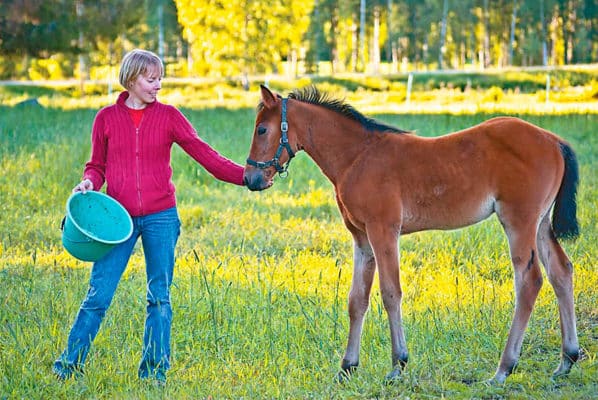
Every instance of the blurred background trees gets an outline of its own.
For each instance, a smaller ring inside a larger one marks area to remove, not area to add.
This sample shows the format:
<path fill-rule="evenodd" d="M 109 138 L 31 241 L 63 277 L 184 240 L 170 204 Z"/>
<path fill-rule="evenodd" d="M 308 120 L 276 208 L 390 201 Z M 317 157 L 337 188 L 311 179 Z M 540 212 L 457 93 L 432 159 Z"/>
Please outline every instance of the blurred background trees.
<path fill-rule="evenodd" d="M 163 58 L 170 76 L 244 77 L 257 74 L 333 74 L 345 72 L 392 73 L 419 70 L 454 69 L 478 69 L 514 66 L 553 66 L 598 62 L 598 5 L 596 0 L 247 0 L 25 0 L 3 0 L 0 4 L 0 79 L 65 79 L 69 78 L 104 79 L 114 76 L 116 66 L 125 52 L 135 47 L 151 49 Z"/>

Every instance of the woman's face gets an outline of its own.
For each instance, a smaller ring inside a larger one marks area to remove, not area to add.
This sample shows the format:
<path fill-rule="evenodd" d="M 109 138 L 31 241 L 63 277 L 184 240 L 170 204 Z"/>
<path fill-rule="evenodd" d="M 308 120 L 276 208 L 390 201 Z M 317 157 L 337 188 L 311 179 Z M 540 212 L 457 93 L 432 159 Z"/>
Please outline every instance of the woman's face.
<path fill-rule="evenodd" d="M 157 93 L 161 88 L 161 83 L 162 77 L 158 68 L 151 68 L 144 74 L 140 74 L 135 81 L 133 81 L 129 89 L 129 93 L 132 100 L 139 105 L 146 105 L 155 101 L 157 97 Z"/>

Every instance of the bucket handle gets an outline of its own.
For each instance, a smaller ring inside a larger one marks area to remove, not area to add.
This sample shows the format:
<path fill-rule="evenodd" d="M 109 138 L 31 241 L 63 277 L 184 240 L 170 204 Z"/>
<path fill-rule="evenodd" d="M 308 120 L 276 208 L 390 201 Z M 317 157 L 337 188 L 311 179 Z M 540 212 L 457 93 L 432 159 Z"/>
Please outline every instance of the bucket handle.
<path fill-rule="evenodd" d="M 64 227 L 66 220 L 66 218 L 68 217 L 64 216 L 60 224 L 60 230 L 63 231 L 64 231 Z"/>

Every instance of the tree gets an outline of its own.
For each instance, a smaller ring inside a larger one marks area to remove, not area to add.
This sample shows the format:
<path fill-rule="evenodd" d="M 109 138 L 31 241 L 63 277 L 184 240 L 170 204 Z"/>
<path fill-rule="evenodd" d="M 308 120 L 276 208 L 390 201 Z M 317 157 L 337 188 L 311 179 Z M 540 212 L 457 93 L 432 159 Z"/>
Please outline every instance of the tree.
<path fill-rule="evenodd" d="M 330 62 L 330 70 L 333 75 L 338 71 L 338 66 L 340 62 L 339 55 L 338 42 L 340 33 L 339 26 L 340 11 L 336 0 L 316 0 L 314 6 L 309 26 L 306 33 L 308 43 L 307 60 L 311 67 L 311 72 L 318 72 L 319 63 L 322 59 Z"/>
<path fill-rule="evenodd" d="M 145 0 L 146 5 L 145 22 L 147 29 L 144 29 L 140 36 L 148 48 L 155 49 L 157 54 L 164 60 L 184 57 L 182 30 L 177 19 L 177 9 L 174 0 Z"/>
<path fill-rule="evenodd" d="M 476 29 L 475 6 L 478 0 L 462 0 L 460 1 L 451 3 L 448 21 L 448 36 L 446 41 L 447 61 L 451 61 L 449 67 L 454 68 L 460 68 L 468 64 L 474 64 L 477 58 L 476 47 L 476 37 L 475 33 Z"/>
<path fill-rule="evenodd" d="M 445 67 L 445 61 L 444 59 L 446 51 L 446 39 L 447 29 L 448 7 L 448 0 L 443 0 L 443 7 L 441 27 L 440 36 L 440 41 L 438 55 L 438 68 L 441 69 Z"/>
<path fill-rule="evenodd" d="M 513 9 L 511 19 L 511 24 L 509 40 L 509 45 L 508 64 L 513 65 L 513 56 L 515 44 L 515 38 L 516 24 L 517 18 L 518 4 L 517 0 L 513 0 Z"/>
<path fill-rule="evenodd" d="M 21 57 L 25 56 L 36 57 L 48 57 L 51 53 L 62 52 L 68 53 L 76 52 L 77 48 L 72 46 L 73 40 L 77 39 L 76 21 L 73 1 L 65 0 L 59 0 L 52 2 L 41 0 L 20 1 L 16 0 L 1 0 L 0 5 L 0 52 L 5 55 Z"/>
<path fill-rule="evenodd" d="M 482 64 L 484 68 L 489 67 L 491 62 L 490 55 L 490 16 L 488 0 L 483 0 L 483 23 L 484 27 L 483 48 L 483 60 Z"/>
<path fill-rule="evenodd" d="M 366 51 L 365 32 L 366 26 L 365 20 L 366 12 L 366 0 L 360 0 L 359 17 L 359 39 L 358 50 L 360 55 L 358 59 L 361 66 L 361 68 L 365 68 L 366 60 L 365 56 L 367 52 Z"/>
<path fill-rule="evenodd" d="M 309 18 L 313 5 L 313 1 L 294 0 L 290 1 L 244 0 L 237 2 L 232 2 L 217 0 L 176 0 L 180 23 L 183 27 L 183 33 L 191 46 L 196 72 L 202 75 L 223 76 L 233 76 L 238 74 L 272 72 L 278 71 L 282 59 L 292 60 L 298 52 L 309 23 Z"/>
<path fill-rule="evenodd" d="M 306 61 L 310 71 L 316 71 L 320 61 L 330 61 L 332 74 L 343 71 L 364 71 L 371 65 L 376 72 L 382 59 L 392 62 L 395 72 L 400 60 L 403 68 L 459 68 L 467 64 L 484 66 L 571 64 L 598 61 L 598 8 L 594 0 L 425 0 L 142 0 L 4 0 L 0 4 L 0 77 L 24 75 L 37 58 L 50 59 L 43 62 L 59 63 L 71 75 L 78 54 L 80 66 L 112 64 L 121 54 L 133 47 L 143 47 L 154 51 L 175 67 L 184 69 L 184 57 L 194 62 L 193 73 L 218 77 L 287 71 L 291 75 L 297 75 L 301 59 Z"/>

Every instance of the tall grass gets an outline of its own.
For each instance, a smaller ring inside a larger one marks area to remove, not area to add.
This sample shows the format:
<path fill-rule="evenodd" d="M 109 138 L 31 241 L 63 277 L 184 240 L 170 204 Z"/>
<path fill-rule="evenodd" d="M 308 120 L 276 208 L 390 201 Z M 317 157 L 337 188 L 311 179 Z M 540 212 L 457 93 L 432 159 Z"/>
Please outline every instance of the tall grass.
<path fill-rule="evenodd" d="M 61 247 L 59 225 L 67 198 L 89 155 L 89 134 L 95 109 L 0 107 L 0 116 L 0 398 L 517 398 L 591 398 L 598 393 L 597 343 L 598 329 L 596 258 L 598 177 L 597 114 L 526 115 L 522 117 L 555 132 L 569 140 L 578 153 L 581 169 L 579 197 L 580 240 L 563 243 L 575 264 L 575 293 L 580 341 L 585 356 L 567 378 L 551 381 L 550 374 L 558 363 L 560 338 L 556 299 L 547 282 L 542 290 L 526 336 L 519 366 L 503 387 L 487 387 L 479 382 L 492 375 L 505 341 L 513 307 L 512 271 L 506 242 L 496 218 L 466 229 L 450 232 L 427 232 L 401 237 L 402 279 L 405 293 L 404 319 L 411 360 L 400 383 L 389 387 L 381 382 L 391 363 L 388 326 L 377 284 L 372 293 L 372 303 L 365 322 L 360 372 L 345 386 L 332 383 L 345 347 L 348 328 L 346 298 L 350 284 L 352 256 L 350 236 L 340 220 L 330 184 L 306 155 L 301 153 L 291 166 L 289 176 L 264 193 L 254 193 L 216 181 L 178 149 L 173 150 L 174 176 L 184 230 L 178 245 L 174 288 L 173 359 L 167 387 L 159 388 L 139 382 L 135 376 L 141 348 L 145 301 L 145 275 L 141 249 L 135 252 L 89 356 L 85 377 L 77 381 L 59 382 L 51 375 L 50 366 L 65 344 L 67 332 L 87 288 L 89 265 L 72 259 Z M 202 137 L 227 156 L 243 164 L 248 151 L 254 116 L 253 108 L 220 108 L 184 109 Z M 376 116 L 386 122 L 430 137 L 470 126 L 487 118 L 490 114 L 386 114 Z"/>

